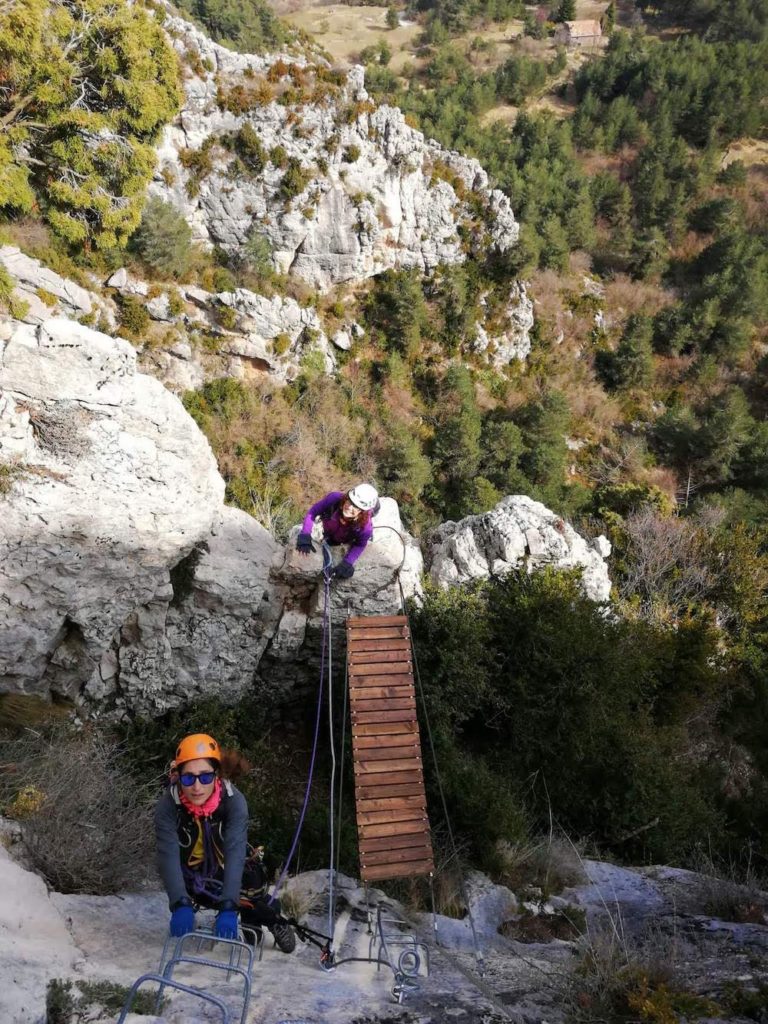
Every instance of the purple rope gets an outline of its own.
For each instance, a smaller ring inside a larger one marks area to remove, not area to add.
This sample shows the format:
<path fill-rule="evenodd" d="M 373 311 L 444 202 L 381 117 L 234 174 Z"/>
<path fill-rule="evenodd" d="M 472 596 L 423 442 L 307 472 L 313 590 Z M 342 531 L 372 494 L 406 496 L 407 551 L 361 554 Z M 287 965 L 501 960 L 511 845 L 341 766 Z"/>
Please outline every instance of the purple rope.
<path fill-rule="evenodd" d="M 320 727 L 324 685 L 325 662 L 329 617 L 329 596 L 331 576 L 329 571 L 332 561 L 327 545 L 323 543 L 324 566 L 323 564 L 324 593 L 323 632 L 322 638 L 320 682 L 313 745 L 308 778 L 302 808 L 289 853 L 277 882 L 271 895 L 268 900 L 269 905 L 274 902 L 287 874 L 298 844 L 308 805 L 315 767 Z"/>

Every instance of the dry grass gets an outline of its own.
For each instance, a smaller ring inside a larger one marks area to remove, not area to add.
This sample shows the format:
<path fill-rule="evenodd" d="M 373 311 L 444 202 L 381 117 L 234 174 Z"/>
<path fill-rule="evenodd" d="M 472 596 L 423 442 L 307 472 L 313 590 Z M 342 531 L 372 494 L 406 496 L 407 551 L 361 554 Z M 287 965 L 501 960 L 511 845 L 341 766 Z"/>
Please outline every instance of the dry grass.
<path fill-rule="evenodd" d="M 759 166 L 763 167 L 768 166 L 768 140 L 740 139 L 731 144 L 722 159 L 721 166 L 726 167 L 734 161 L 740 161 L 747 167 Z"/>
<path fill-rule="evenodd" d="M 297 886 L 292 887 L 290 882 L 280 892 L 281 913 L 285 916 L 301 921 L 314 912 L 322 903 L 322 894 L 301 889 Z"/>
<path fill-rule="evenodd" d="M 35 869 L 58 891 L 107 895 L 145 882 L 149 867 L 153 863 L 151 811 L 154 793 L 127 776 L 117 745 L 92 732 L 75 733 L 60 728 L 47 736 L 27 730 L 20 738 L 0 743 L 0 795 L 8 806 L 21 790 L 27 794 L 17 806 L 23 810 L 23 833 L 25 846 Z"/>
<path fill-rule="evenodd" d="M 349 6 L 342 4 L 312 4 L 295 9 L 284 16 L 288 23 L 315 36 L 335 61 L 350 65 L 355 63 L 361 50 L 384 39 L 393 51 L 392 69 L 397 70 L 410 59 L 407 52 L 412 48 L 422 31 L 421 26 L 414 24 L 387 30 L 385 20 L 387 6 Z"/>
<path fill-rule="evenodd" d="M 630 315 L 641 314 L 652 316 L 676 300 L 672 291 L 653 283 L 634 280 L 623 274 L 617 274 L 613 279 L 605 284 L 605 308 L 617 321 L 624 322 Z"/>
<path fill-rule="evenodd" d="M 557 894 L 565 888 L 585 883 L 587 879 L 580 848 L 565 836 L 553 834 L 545 838 L 520 843 L 498 842 L 494 851 L 496 862 L 495 878 L 518 894 L 533 887 L 540 890 L 544 897 Z"/>
<path fill-rule="evenodd" d="M 699 875 L 691 894 L 693 901 L 691 912 L 704 913 L 724 921 L 768 925 L 768 895 L 766 879 L 756 874 L 750 864 L 745 868 L 732 866 L 724 868 L 718 867 L 708 854 L 700 850 L 694 860 L 693 868 Z"/>

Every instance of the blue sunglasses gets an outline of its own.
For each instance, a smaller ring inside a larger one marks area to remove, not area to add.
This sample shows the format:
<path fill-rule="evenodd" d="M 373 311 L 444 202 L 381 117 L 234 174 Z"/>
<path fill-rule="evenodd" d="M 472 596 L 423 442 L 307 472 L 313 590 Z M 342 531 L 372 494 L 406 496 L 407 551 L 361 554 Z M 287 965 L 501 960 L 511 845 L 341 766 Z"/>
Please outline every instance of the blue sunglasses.
<path fill-rule="evenodd" d="M 197 779 L 203 785 L 208 785 L 214 781 L 216 773 L 213 769 L 196 774 L 187 772 L 180 774 L 179 779 L 182 785 L 186 787 L 192 787 Z"/>

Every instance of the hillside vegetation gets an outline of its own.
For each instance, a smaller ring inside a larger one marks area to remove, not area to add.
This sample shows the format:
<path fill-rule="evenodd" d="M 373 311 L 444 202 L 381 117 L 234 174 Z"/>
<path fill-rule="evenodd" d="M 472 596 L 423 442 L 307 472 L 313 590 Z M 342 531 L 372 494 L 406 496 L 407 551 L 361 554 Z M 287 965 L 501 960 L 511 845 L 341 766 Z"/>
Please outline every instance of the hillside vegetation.
<path fill-rule="evenodd" d="M 625 28 L 602 5 L 609 44 L 572 67 L 551 41 L 561 4 L 544 17 L 516 2 L 441 0 L 413 8 L 424 30 L 419 62 L 406 76 L 389 70 L 386 49 L 367 53 L 367 88 L 376 101 L 400 105 L 412 123 L 444 145 L 477 157 L 509 197 L 522 226 L 520 246 L 502 256 L 474 256 L 428 275 L 399 269 L 320 297 L 277 275 L 257 237 L 246 260 L 194 249 L 182 225 L 160 230 L 163 212 L 148 206 L 138 230 L 158 132 L 178 110 L 180 69 L 155 19 L 140 5 L 97 0 L 27 0 L 0 10 L 0 119 L 0 207 L 5 237 L 75 273 L 125 265 L 154 282 L 196 281 L 218 291 L 242 285 L 271 293 L 297 293 L 316 307 L 330 332 L 354 314 L 366 331 L 332 378 L 312 356 L 287 388 L 257 380 L 216 379 L 183 399 L 216 451 L 230 501 L 256 516 L 282 538 L 313 497 L 330 487 L 365 477 L 399 500 L 406 525 L 420 535 L 440 521 L 486 510 L 507 493 L 523 492 L 540 499 L 587 533 L 607 532 L 614 544 L 615 614 L 608 617 L 582 599 L 570 578 L 508 578 L 463 593 L 429 594 L 414 624 L 459 830 L 478 860 L 492 867 L 494 844 L 554 818 L 618 856 L 687 861 L 701 845 L 725 861 L 766 868 L 768 824 L 768 391 L 768 194 L 765 163 L 724 159 L 733 143 L 765 139 L 768 90 L 768 2 L 764 0 L 661 0 Z M 517 279 L 527 279 L 537 318 L 529 360 L 499 368 L 475 349 L 478 322 L 499 322 Z M 277 46 L 282 30 L 265 8 L 185 3 L 184 8 L 230 46 Z M 525 24 L 510 56 L 496 66 L 480 60 L 482 27 L 512 18 Z M 264 165 L 259 142 L 241 134 L 233 143 L 254 174 Z M 139 346 L 148 325 L 135 302 L 122 327 Z M 484 119 L 499 102 L 521 108 L 510 128 Z M 564 102 L 559 114 L 535 106 L 550 85 Z M 222 718 L 237 742 L 249 743 L 243 718 Z M 435 164 L 434 179 L 463 189 L 447 167 Z M 173 234 L 173 267 L 154 243 Z M 477 47 L 458 45 L 459 34 L 478 29 Z"/>

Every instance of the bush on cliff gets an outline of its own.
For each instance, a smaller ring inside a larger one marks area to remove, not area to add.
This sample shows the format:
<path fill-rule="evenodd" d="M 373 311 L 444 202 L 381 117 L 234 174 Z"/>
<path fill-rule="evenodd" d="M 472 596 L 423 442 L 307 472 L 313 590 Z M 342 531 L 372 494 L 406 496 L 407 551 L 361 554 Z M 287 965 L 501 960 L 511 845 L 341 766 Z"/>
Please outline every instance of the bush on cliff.
<path fill-rule="evenodd" d="M 147 203 L 143 211 L 140 225 L 132 239 L 132 244 L 140 256 L 154 271 L 162 276 L 181 277 L 188 268 L 191 256 L 191 230 L 187 221 L 178 209 L 157 197 L 151 197 Z"/>

